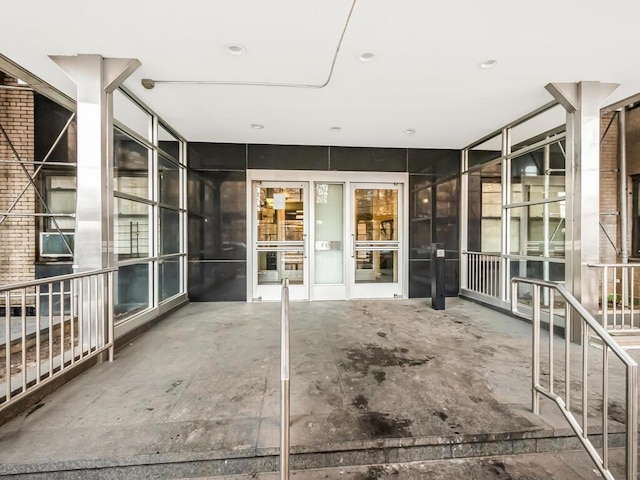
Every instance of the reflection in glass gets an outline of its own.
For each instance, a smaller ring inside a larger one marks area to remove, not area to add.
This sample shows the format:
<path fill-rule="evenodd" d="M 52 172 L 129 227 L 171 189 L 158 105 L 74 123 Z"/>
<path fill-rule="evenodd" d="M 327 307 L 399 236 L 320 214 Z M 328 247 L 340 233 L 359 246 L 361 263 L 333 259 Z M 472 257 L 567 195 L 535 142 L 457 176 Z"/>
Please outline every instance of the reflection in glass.
<path fill-rule="evenodd" d="M 538 149 L 511 160 L 511 190 L 510 199 L 512 203 L 530 202 L 565 196 L 565 159 L 564 140 Z"/>
<path fill-rule="evenodd" d="M 117 259 L 137 258 L 149 256 L 150 231 L 149 227 L 150 223 L 151 207 L 146 204 L 116 197 L 114 208 L 114 239 L 115 245 L 114 252 Z"/>
<path fill-rule="evenodd" d="M 356 272 L 355 279 L 356 283 L 398 283 L 398 250 L 358 250 L 356 253 Z"/>
<path fill-rule="evenodd" d="M 161 208 L 160 211 L 160 231 L 161 255 L 166 255 L 180 252 L 180 213 L 177 211 Z"/>
<path fill-rule="evenodd" d="M 125 317 L 143 310 L 150 306 L 149 283 L 150 265 L 149 263 L 121 266 L 116 273 L 115 285 L 117 289 L 115 293 L 114 309 L 116 320 L 121 320 Z"/>
<path fill-rule="evenodd" d="M 114 118 L 122 123 L 146 140 L 151 140 L 150 136 L 151 128 L 151 116 L 126 95 L 119 90 L 113 91 L 113 114 Z"/>
<path fill-rule="evenodd" d="M 258 251 L 258 285 L 280 284 L 284 278 L 288 278 L 291 285 L 299 285 L 303 284 L 304 262 L 304 253 L 301 251 Z"/>
<path fill-rule="evenodd" d="M 158 146 L 163 150 L 170 155 L 176 160 L 180 161 L 180 143 L 178 139 L 171 133 L 160 123 L 158 126 Z"/>
<path fill-rule="evenodd" d="M 398 189 L 355 189 L 355 207 L 356 241 L 398 241 Z"/>
<path fill-rule="evenodd" d="M 170 205 L 175 207 L 179 207 L 180 197 L 180 169 L 177 165 L 162 156 L 158 156 L 159 195 L 159 199 L 160 203 Z"/>
<path fill-rule="evenodd" d="M 164 260 L 159 264 L 160 284 L 160 301 L 163 301 L 171 297 L 180 293 L 180 264 L 182 260 L 181 258 L 169 258 Z"/>
<path fill-rule="evenodd" d="M 150 155 L 150 150 L 122 132 L 114 130 L 114 190 L 146 199 L 149 198 L 149 190 L 148 167 Z"/>
<path fill-rule="evenodd" d="M 511 254 L 558 258 L 564 258 L 565 252 L 565 201 L 542 204 L 510 209 L 511 229 Z"/>
<path fill-rule="evenodd" d="M 336 184 L 316 183 L 315 188 L 315 238 L 314 242 L 315 256 L 315 284 L 342 284 L 344 268 L 343 263 L 343 184 Z"/>
<path fill-rule="evenodd" d="M 257 188 L 258 241 L 303 241 L 304 210 L 303 201 L 303 188 L 298 188 Z"/>

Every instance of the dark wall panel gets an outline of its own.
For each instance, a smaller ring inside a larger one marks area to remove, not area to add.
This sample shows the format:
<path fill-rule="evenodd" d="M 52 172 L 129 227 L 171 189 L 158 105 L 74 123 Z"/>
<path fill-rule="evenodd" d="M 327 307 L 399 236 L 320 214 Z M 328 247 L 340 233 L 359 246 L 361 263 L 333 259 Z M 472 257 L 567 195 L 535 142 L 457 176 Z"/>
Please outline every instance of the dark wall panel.
<path fill-rule="evenodd" d="M 391 172 L 407 172 L 407 149 L 389 148 L 342 147 L 331 147 L 330 170 L 351 171 L 368 171 Z"/>
<path fill-rule="evenodd" d="M 190 300 L 197 302 L 226 301 L 246 301 L 246 262 L 211 262 L 189 261 L 188 265 L 189 275 L 188 291 Z"/>
<path fill-rule="evenodd" d="M 273 145 L 248 145 L 248 168 L 253 169 L 270 169 L 277 170 L 281 169 L 290 170 L 327 170 L 329 165 L 328 161 L 329 157 L 329 147 L 317 146 Z"/>
<path fill-rule="evenodd" d="M 219 144 L 200 142 L 192 142 L 188 144 L 188 166 L 193 169 L 198 170 L 216 170 L 220 169 L 229 170 L 246 170 L 246 154 L 247 148 L 245 144 Z"/>
<path fill-rule="evenodd" d="M 459 150 L 437 149 L 408 149 L 408 169 L 409 173 L 417 173 L 425 175 L 430 175 L 434 180 L 458 174 L 460 170 L 460 162 L 461 154 Z"/>

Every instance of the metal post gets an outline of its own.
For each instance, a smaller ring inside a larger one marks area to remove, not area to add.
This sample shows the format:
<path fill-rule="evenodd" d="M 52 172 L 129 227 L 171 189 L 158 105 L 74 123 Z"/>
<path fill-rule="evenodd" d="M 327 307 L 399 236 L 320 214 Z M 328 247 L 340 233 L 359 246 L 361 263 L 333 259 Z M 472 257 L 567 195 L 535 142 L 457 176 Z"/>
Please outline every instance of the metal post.
<path fill-rule="evenodd" d="M 600 108 L 605 99 L 617 88 L 618 84 L 584 81 L 577 83 L 550 83 L 545 87 L 567 111 L 567 117 L 566 220 L 566 239 L 568 247 L 565 274 L 566 284 L 570 291 L 585 307 L 591 314 L 596 315 L 598 310 L 597 272 L 587 266 L 591 263 L 598 263 L 600 254 L 599 236 L 593 233 L 599 230 L 600 140 Z M 581 337 L 577 323 L 571 333 L 573 341 L 580 341 Z"/>
<path fill-rule="evenodd" d="M 637 456 L 638 440 L 637 435 L 638 413 L 638 389 L 638 372 L 637 365 L 631 365 L 627 367 L 626 390 L 627 411 L 626 428 L 626 449 L 625 453 L 626 463 L 626 476 L 627 480 L 637 479 Z"/>
<path fill-rule="evenodd" d="M 540 399 L 540 394 L 538 390 L 540 373 L 540 285 L 536 284 L 532 285 L 533 291 L 533 306 L 533 315 L 532 319 L 533 323 L 532 360 L 532 365 L 533 369 L 532 374 L 532 409 L 534 414 L 539 415 Z"/>
<path fill-rule="evenodd" d="M 628 200 L 627 177 L 626 138 L 626 109 L 623 108 L 618 111 L 618 158 L 619 180 L 619 199 L 621 247 L 621 262 L 625 264 L 629 262 L 628 233 L 628 219 L 627 204 Z M 627 268 L 622 268 L 622 303 L 623 307 L 629 303 L 633 304 L 633 296 L 629 289 L 629 274 Z M 630 316 L 630 328 L 634 325 Z"/>
<path fill-rule="evenodd" d="M 281 311 L 281 402 L 280 469 L 280 480 L 289 480 L 289 474 L 290 424 L 290 389 L 289 366 L 289 280 L 284 278 L 282 288 Z"/>

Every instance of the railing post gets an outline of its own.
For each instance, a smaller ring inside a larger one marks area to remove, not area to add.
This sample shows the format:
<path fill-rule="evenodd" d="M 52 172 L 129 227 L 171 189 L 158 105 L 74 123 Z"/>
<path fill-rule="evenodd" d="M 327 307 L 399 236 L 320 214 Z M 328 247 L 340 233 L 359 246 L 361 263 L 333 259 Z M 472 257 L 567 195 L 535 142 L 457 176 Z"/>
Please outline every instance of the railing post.
<path fill-rule="evenodd" d="M 532 407 L 533 413 L 537 415 L 539 414 L 540 396 L 538 389 L 540 372 L 540 291 L 540 285 L 533 284 L 533 306 L 533 330 L 532 353 Z"/>
<path fill-rule="evenodd" d="M 290 389 L 289 366 L 289 280 L 284 278 L 282 286 L 281 313 L 281 409 L 280 464 L 280 480 L 289 480 L 289 457 L 290 435 Z"/>
<path fill-rule="evenodd" d="M 638 376 L 637 365 L 630 365 L 627 367 L 626 390 L 627 411 L 626 426 L 626 449 L 625 453 L 626 467 L 626 476 L 627 480 L 633 480 L 637 479 L 637 467 L 638 435 Z"/>
<path fill-rule="evenodd" d="M 108 326 L 108 341 L 110 346 L 108 352 L 109 361 L 113 363 L 114 357 L 114 352 L 115 348 L 114 341 L 114 302 L 113 285 L 113 281 L 114 271 L 107 272 L 108 277 L 107 279 L 108 283 L 107 290 L 108 288 L 107 298 L 108 306 L 107 304 Z"/>

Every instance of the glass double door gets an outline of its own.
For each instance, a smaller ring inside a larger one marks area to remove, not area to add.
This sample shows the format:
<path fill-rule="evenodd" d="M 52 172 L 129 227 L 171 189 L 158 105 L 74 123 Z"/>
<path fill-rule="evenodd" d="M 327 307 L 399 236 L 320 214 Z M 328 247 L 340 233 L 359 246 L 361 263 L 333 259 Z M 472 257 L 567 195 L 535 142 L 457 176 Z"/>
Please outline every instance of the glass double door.
<path fill-rule="evenodd" d="M 401 185 L 390 183 L 363 183 L 314 181 L 306 182 L 256 182 L 252 184 L 253 203 L 252 226 L 254 240 L 253 279 L 253 299 L 279 300 L 282 280 L 288 277 L 291 299 L 332 300 L 351 298 L 386 298 L 403 295 L 402 245 L 403 237 L 401 202 L 402 194 Z"/>

